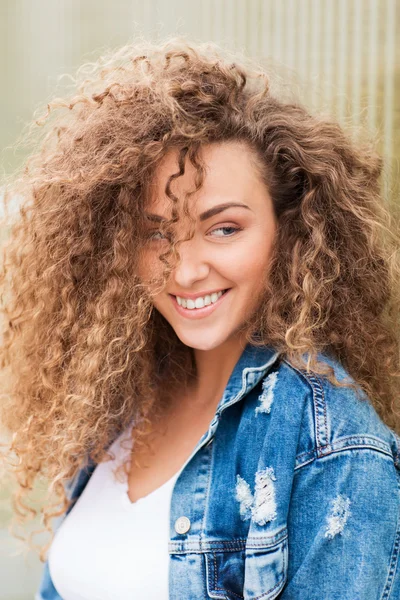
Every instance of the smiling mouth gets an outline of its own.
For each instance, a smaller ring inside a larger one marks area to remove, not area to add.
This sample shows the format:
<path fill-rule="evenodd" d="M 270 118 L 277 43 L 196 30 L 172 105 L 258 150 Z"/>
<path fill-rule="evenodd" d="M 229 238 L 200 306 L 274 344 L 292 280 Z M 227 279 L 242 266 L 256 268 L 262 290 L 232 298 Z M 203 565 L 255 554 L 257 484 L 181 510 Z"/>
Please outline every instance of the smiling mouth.
<path fill-rule="evenodd" d="M 185 307 L 183 308 L 188 308 L 182 305 L 182 300 L 186 302 L 190 301 L 194 302 L 199 298 L 205 299 L 209 295 L 210 299 L 209 303 L 201 307 L 193 307 L 188 309 L 191 310 L 198 310 L 199 308 L 203 308 L 212 304 L 216 303 L 222 295 L 223 295 L 231 288 L 226 288 L 228 289 L 222 289 L 217 292 L 215 292 L 201 296 L 197 296 L 196 298 L 181 296 L 179 296 L 171 294 L 177 301 L 179 305 Z M 217 299 L 212 302 L 211 300 L 212 296 L 218 295 Z M 180 298 L 180 302 L 178 301 L 178 297 Z"/>
<path fill-rule="evenodd" d="M 200 308 L 186 308 L 178 303 L 176 296 L 170 294 L 172 300 L 176 310 L 180 314 L 186 317 L 191 318 L 197 318 L 204 317 L 213 312 L 221 304 L 232 288 L 227 288 L 229 289 L 224 290 L 220 297 L 216 301 L 205 306 Z"/>

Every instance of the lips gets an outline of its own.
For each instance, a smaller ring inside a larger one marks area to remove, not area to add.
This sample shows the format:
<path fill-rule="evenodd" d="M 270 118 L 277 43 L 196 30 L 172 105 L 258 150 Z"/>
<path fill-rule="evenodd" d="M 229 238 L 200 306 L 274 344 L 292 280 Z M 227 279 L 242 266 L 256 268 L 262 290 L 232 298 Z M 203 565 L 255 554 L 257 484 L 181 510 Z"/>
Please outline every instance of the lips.
<path fill-rule="evenodd" d="M 194 302 L 196 302 L 196 300 L 200 298 L 205 299 L 208 295 L 211 299 L 213 295 L 222 295 L 228 290 L 224 290 L 220 289 L 220 290 L 203 294 L 204 295 L 188 296 L 183 296 L 175 295 L 175 298 L 178 299 L 178 296 L 181 300 L 185 300 L 187 302 L 190 300 Z M 209 304 L 212 304 L 211 300 Z M 208 303 L 207 306 L 209 305 Z"/>
<path fill-rule="evenodd" d="M 212 294 L 217 294 L 222 291 L 223 292 L 227 291 L 225 290 L 220 288 L 214 290 L 201 293 L 193 294 L 171 294 L 169 295 L 176 297 L 180 296 L 179 297 L 185 300 L 189 300 L 189 299 L 194 301 L 198 298 L 205 298 L 207 295 L 212 296 Z"/>
<path fill-rule="evenodd" d="M 198 319 L 206 317 L 210 314 L 217 310 L 222 303 L 229 294 L 231 288 L 227 289 L 224 292 L 216 302 L 202 308 L 187 309 L 179 305 L 177 301 L 176 296 L 170 295 L 175 308 L 179 314 L 187 318 L 192 319 Z"/>

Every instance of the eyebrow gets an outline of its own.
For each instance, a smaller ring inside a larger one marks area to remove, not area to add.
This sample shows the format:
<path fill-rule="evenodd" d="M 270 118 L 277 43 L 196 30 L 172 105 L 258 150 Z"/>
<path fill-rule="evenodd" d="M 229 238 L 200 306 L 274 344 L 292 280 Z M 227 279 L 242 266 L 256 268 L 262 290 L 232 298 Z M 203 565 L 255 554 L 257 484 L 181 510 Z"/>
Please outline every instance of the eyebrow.
<path fill-rule="evenodd" d="M 250 207 L 243 203 L 227 202 L 229 203 L 224 203 L 213 207 L 205 211 L 199 215 L 200 222 L 202 222 L 223 211 L 233 207 L 241 207 L 246 209 L 251 210 Z M 166 220 L 165 218 L 159 215 L 150 213 L 146 213 L 146 216 L 149 220 L 157 222 L 161 222 Z"/>

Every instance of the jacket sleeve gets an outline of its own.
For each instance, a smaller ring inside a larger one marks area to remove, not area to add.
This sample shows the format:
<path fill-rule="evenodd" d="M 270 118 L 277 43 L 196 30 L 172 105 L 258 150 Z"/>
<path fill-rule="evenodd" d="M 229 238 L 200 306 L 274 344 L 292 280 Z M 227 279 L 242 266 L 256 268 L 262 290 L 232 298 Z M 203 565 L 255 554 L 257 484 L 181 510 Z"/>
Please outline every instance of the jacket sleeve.
<path fill-rule="evenodd" d="M 376 449 L 351 447 L 319 458 L 295 471 L 288 515 L 288 538 L 289 554 L 287 580 L 281 595 L 281 600 L 379 600 L 400 600 L 400 471 L 391 456 Z"/>
<path fill-rule="evenodd" d="M 48 562 L 47 560 L 43 568 L 42 575 L 40 585 L 40 589 L 36 593 L 33 600 L 62 600 L 61 596 L 60 596 L 55 588 L 50 575 Z"/>

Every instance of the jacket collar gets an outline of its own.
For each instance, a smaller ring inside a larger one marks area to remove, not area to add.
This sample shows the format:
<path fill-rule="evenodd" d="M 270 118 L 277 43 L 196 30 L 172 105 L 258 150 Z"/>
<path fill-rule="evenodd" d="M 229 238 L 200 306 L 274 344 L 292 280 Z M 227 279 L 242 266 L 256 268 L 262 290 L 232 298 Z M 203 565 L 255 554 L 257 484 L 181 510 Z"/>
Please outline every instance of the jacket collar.
<path fill-rule="evenodd" d="M 247 344 L 235 366 L 226 386 L 225 391 L 217 408 L 217 412 L 221 412 L 226 406 L 234 403 L 253 389 L 265 375 L 270 368 L 277 360 L 281 353 L 269 345 L 257 346 L 247 343 Z"/>

